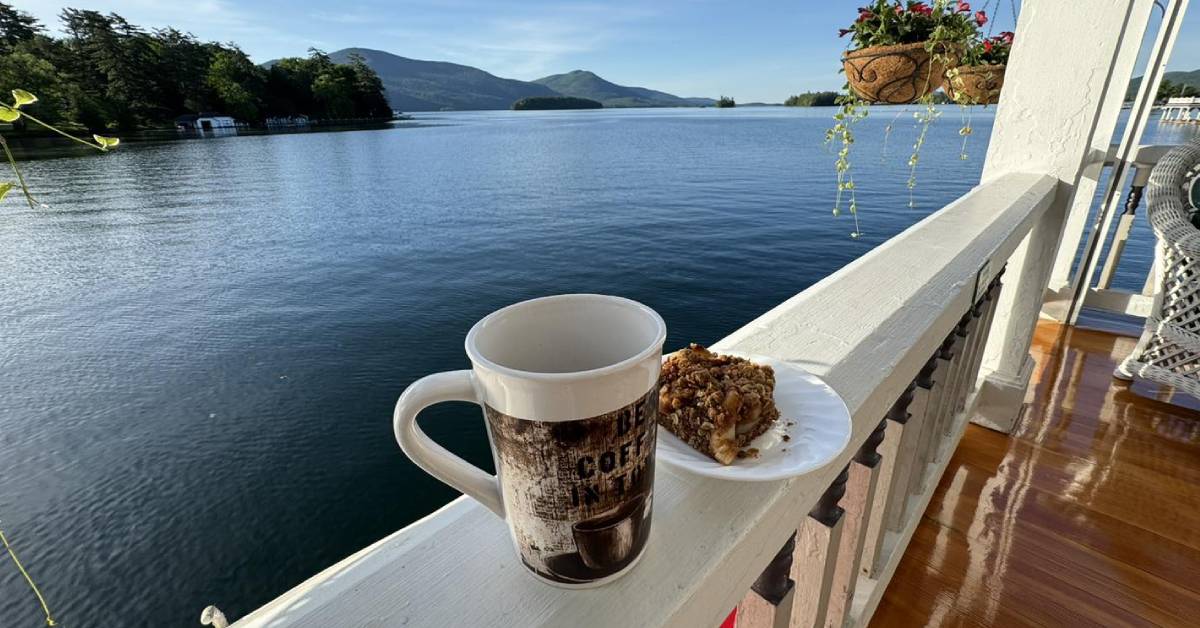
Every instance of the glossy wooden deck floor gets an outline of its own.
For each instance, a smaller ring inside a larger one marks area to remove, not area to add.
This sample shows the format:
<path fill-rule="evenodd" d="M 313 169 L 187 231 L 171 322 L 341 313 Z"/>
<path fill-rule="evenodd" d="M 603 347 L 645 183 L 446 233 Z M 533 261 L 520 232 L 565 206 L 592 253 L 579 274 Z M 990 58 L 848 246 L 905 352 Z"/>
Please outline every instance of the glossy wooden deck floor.
<path fill-rule="evenodd" d="M 1043 322 L 1036 333 L 1033 353 L 1038 362 L 1032 402 L 1012 437 L 971 425 L 959 446 L 872 621 L 872 626 L 1116 626 L 1133 625 L 1200 626 L 1200 413 L 1139 396 L 1109 375 L 1118 360 L 1130 351 L 1135 339 L 1071 328 L 1056 346 L 1060 326 Z"/>

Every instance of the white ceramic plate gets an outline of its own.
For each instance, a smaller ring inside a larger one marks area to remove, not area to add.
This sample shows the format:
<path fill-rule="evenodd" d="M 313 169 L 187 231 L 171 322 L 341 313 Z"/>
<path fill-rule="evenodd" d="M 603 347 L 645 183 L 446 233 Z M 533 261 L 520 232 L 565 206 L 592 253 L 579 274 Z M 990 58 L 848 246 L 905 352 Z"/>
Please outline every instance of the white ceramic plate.
<path fill-rule="evenodd" d="M 768 431 L 754 440 L 749 446 L 758 449 L 758 457 L 738 458 L 732 465 L 723 465 L 691 447 L 660 425 L 657 434 L 657 460 L 699 475 L 733 481 L 774 481 L 799 476 L 824 466 L 845 449 L 850 440 L 851 420 L 846 405 L 837 393 L 823 381 L 798 365 L 766 356 L 728 351 L 722 353 L 745 358 L 757 364 L 768 365 L 774 369 L 776 381 L 774 399 L 781 417 Z"/>

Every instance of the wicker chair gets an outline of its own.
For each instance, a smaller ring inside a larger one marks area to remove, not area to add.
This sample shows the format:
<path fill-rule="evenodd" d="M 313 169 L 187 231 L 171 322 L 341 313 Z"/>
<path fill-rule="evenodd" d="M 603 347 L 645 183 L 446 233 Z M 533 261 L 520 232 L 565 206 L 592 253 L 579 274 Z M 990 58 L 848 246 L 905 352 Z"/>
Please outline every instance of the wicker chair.
<path fill-rule="evenodd" d="M 1195 181 L 1200 173 L 1200 139 L 1170 150 L 1153 168 L 1147 188 L 1148 219 L 1157 237 L 1155 260 L 1156 286 L 1152 309 L 1135 349 L 1115 370 L 1114 377 L 1127 380 L 1139 378 L 1166 385 L 1193 396 L 1200 397 L 1200 230 L 1190 221 L 1189 204 L 1195 200 Z"/>

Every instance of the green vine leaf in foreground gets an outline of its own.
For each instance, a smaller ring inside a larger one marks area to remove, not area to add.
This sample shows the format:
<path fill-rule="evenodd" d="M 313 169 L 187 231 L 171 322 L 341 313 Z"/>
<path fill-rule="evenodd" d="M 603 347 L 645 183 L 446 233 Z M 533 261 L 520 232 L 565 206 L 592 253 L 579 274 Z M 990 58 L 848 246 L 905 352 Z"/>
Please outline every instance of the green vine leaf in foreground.
<path fill-rule="evenodd" d="M 93 138 L 102 148 L 106 150 L 117 147 L 120 141 L 119 138 L 100 136 L 102 135 L 93 134 Z"/>
<path fill-rule="evenodd" d="M 20 89 L 15 89 L 11 91 L 14 98 L 14 107 L 17 108 L 37 102 L 37 97 L 27 91 Z"/>
<path fill-rule="evenodd" d="M 34 94 L 22 89 L 14 89 L 11 91 L 14 103 L 10 105 L 0 103 L 0 122 L 12 123 L 22 118 L 71 140 L 102 152 L 118 147 L 120 139 L 93 134 L 94 142 L 79 138 L 40 120 L 19 108 L 36 103 L 38 99 Z M 18 184 L 30 208 L 33 209 L 39 206 L 28 187 L 5 137 L 0 134 L 0 147 L 10 165 L 17 180 L 16 185 L 10 182 L 0 183 L 0 201 Z"/>

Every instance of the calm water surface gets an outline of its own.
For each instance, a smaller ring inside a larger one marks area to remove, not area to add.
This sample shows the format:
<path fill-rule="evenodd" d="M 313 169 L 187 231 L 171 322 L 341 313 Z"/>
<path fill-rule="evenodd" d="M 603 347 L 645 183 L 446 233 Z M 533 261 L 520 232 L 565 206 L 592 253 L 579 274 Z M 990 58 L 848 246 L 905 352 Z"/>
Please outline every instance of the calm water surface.
<path fill-rule="evenodd" d="M 554 292 L 597 292 L 624 295 L 655 307 L 669 323 L 669 346 L 716 340 L 967 191 L 978 178 L 992 113 L 976 111 L 967 160 L 959 159 L 958 110 L 949 108 L 926 144 L 915 208 L 907 207 L 905 152 L 915 136 L 910 112 L 880 109 L 859 126 L 855 156 L 865 238 L 850 241 L 848 218 L 832 218 L 833 158 L 821 144 L 831 110 L 747 109 L 428 114 L 390 130 L 241 137 L 127 145 L 111 155 L 32 161 L 27 172 L 51 208 L 33 211 L 10 199 L 0 210 L 0 519 L 64 626 L 195 626 L 201 608 L 213 602 L 237 618 L 339 559 L 428 513 L 457 495 L 407 462 L 391 437 L 390 408 L 406 384 L 429 372 L 468 367 L 461 341 L 472 322 L 502 305 Z M 486 469 L 492 466 L 478 409 L 461 403 L 428 411 L 422 423 L 434 438 Z M 38 605 L 8 561 L 0 561 L 0 626 L 38 626 Z M 1122 282 L 1139 285 L 1149 249 L 1132 244 Z M 885 148 L 884 127 L 896 123 Z"/>

